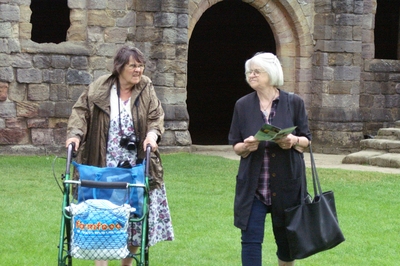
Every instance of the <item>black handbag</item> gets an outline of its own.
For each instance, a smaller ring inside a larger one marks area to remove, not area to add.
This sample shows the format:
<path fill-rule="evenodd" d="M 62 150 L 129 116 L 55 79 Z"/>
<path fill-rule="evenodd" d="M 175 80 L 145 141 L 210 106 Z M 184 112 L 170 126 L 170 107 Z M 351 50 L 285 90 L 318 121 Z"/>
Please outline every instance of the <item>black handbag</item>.
<path fill-rule="evenodd" d="M 285 221 L 287 236 L 289 244 L 291 257 L 294 259 L 303 259 L 319 252 L 333 248 L 345 240 L 342 232 L 339 226 L 337 216 L 334 195 L 333 191 L 322 192 L 311 147 L 310 144 L 310 153 L 312 172 L 314 194 L 314 198 L 310 201 L 308 196 L 303 200 L 300 205 L 286 209 L 285 212 Z M 302 182 L 301 195 L 304 195 L 306 182 Z"/>

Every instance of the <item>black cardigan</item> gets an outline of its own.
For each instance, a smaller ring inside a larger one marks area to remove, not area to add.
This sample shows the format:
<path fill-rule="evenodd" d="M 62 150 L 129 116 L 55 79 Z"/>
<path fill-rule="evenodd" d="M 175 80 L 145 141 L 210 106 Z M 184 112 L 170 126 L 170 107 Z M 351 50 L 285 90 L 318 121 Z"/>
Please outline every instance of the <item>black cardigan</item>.
<path fill-rule="evenodd" d="M 301 181 L 305 181 L 305 166 L 303 154 L 294 149 L 286 150 L 281 149 L 276 143 L 261 141 L 257 150 L 251 153 L 245 158 L 241 158 L 237 177 L 236 178 L 236 186 L 234 206 L 234 222 L 235 226 L 243 230 L 247 229 L 247 224 L 257 187 L 262 165 L 265 148 L 267 144 L 267 152 L 269 159 L 269 169 L 272 206 L 272 221 L 277 226 L 284 226 L 284 209 L 300 204 L 300 193 Z M 264 123 L 260 109 L 259 99 L 255 91 L 239 99 L 235 105 L 229 136 L 229 144 L 234 145 L 240 142 L 250 136 L 254 136 Z M 279 101 L 275 115 L 272 121 L 272 125 L 282 128 L 297 126 L 293 134 L 297 136 L 303 136 L 311 140 L 311 135 L 308 125 L 308 119 L 303 100 L 298 96 L 293 94 L 292 100 L 289 100 L 289 93 L 279 90 Z"/>

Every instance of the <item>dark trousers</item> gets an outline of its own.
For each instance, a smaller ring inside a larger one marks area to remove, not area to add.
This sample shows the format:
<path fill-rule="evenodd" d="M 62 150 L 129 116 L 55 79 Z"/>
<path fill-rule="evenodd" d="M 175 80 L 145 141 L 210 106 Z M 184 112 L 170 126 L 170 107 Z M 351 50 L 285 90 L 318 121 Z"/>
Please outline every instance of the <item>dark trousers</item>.
<path fill-rule="evenodd" d="M 262 245 L 264 237 L 264 231 L 266 214 L 270 212 L 270 207 L 264 204 L 255 197 L 254 200 L 248 224 L 246 230 L 242 230 L 242 266 L 262 266 Z"/>
<path fill-rule="evenodd" d="M 264 232 L 266 215 L 271 212 L 271 206 L 267 206 L 255 197 L 253 203 L 251 212 L 246 230 L 241 230 L 242 236 L 242 254 L 241 254 L 243 266 L 262 266 L 262 245 L 264 238 Z M 290 258 L 290 254 L 288 244 L 286 237 L 286 232 L 284 227 L 274 227 L 273 229 L 275 237 L 275 241 L 278 247 L 277 255 L 280 260 L 285 261 L 293 261 Z"/>

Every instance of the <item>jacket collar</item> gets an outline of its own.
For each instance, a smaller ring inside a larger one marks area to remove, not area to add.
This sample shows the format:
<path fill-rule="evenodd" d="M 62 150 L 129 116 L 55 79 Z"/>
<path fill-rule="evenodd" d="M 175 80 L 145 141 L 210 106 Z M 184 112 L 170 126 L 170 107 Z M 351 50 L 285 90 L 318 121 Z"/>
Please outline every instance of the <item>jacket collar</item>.
<path fill-rule="evenodd" d="M 95 90 L 91 91 L 93 98 L 93 103 L 96 105 L 109 115 L 110 111 L 110 91 L 113 84 L 105 81 L 112 75 L 104 75 L 100 77 L 94 82 L 98 84 L 98 86 L 94 86 Z M 131 100 L 131 104 L 133 105 L 138 97 L 146 86 L 150 81 L 149 77 L 142 75 L 141 81 L 135 85 L 132 91 Z"/>
<path fill-rule="evenodd" d="M 97 87 L 95 84 L 93 87 L 94 91 L 88 92 L 92 94 L 93 104 L 97 105 L 98 107 L 108 114 L 110 113 L 110 92 L 112 84 L 108 82 L 106 82 L 107 80 L 111 75 L 104 75 L 100 77 L 94 82 L 98 84 Z"/>

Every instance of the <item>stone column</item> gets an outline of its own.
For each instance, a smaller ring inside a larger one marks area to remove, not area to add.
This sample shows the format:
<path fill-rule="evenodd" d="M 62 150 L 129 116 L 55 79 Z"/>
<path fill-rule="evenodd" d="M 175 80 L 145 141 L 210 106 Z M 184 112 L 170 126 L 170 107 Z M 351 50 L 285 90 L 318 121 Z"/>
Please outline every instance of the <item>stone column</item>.
<path fill-rule="evenodd" d="M 363 12 L 363 1 L 322 0 L 315 2 L 315 52 L 313 62 L 313 95 L 311 111 L 309 115 L 312 134 L 319 152 L 328 153 L 345 153 L 358 149 L 359 141 L 362 137 L 362 122 L 359 113 L 360 83 L 363 60 L 362 56 Z"/>
<path fill-rule="evenodd" d="M 157 94 L 163 106 L 165 113 L 165 131 L 160 145 L 163 150 L 173 149 L 174 151 L 185 150 L 190 150 L 191 138 L 188 129 L 189 121 L 189 117 L 186 104 L 186 86 L 188 43 L 188 0 L 167 0 L 163 1 L 155 0 L 138 0 L 136 4 L 137 22 L 136 33 L 134 37 L 135 43 L 145 54 L 149 59 L 146 65 L 146 70 L 145 74 L 150 76 L 152 80 Z"/>

